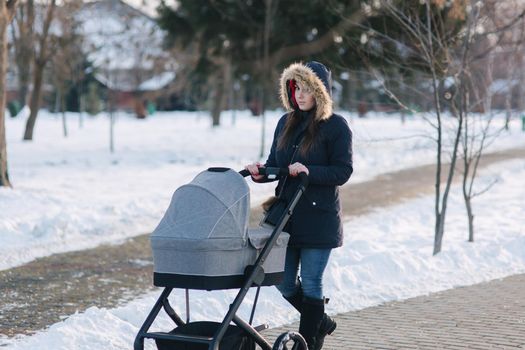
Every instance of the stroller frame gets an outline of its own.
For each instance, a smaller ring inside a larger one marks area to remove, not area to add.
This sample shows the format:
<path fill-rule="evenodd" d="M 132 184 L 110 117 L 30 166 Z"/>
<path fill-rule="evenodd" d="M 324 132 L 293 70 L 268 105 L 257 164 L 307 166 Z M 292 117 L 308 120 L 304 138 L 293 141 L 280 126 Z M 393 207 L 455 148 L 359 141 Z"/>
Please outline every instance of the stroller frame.
<path fill-rule="evenodd" d="M 271 235 L 253 265 L 248 265 L 244 271 L 245 280 L 237 295 L 215 333 L 212 337 L 189 335 L 172 334 L 163 332 L 147 332 L 162 308 L 178 327 L 186 324 L 170 305 L 168 298 L 172 291 L 173 287 L 165 287 L 140 329 L 134 341 L 134 350 L 144 350 L 144 339 L 155 339 L 172 340 L 189 343 L 209 344 L 208 350 L 219 350 L 219 345 L 229 326 L 232 322 L 247 333 L 263 350 L 272 350 L 272 345 L 258 332 L 269 327 L 265 324 L 254 328 L 251 323 L 257 302 L 259 290 L 265 278 L 263 264 L 268 256 L 292 214 L 295 207 L 308 185 L 308 176 L 304 173 L 299 173 L 301 182 L 274 229 Z M 252 311 L 251 319 L 249 323 L 237 316 L 237 312 L 249 290 L 253 285 L 258 288 Z M 301 345 L 303 349 L 307 349 L 306 343 L 300 334 L 295 332 L 287 332 L 280 335 L 274 345 L 284 341 L 293 340 L 297 344 Z M 259 168 L 260 174 L 270 177 L 280 175 L 288 176 L 288 168 Z M 244 177 L 251 175 L 246 169 L 239 173 Z M 188 309 L 188 293 L 186 293 L 186 304 Z"/>

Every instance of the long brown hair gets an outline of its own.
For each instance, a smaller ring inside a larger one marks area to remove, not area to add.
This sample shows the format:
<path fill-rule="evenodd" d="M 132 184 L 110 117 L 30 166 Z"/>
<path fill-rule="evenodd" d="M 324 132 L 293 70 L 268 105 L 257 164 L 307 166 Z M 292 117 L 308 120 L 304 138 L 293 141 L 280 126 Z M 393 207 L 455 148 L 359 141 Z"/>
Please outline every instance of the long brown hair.
<path fill-rule="evenodd" d="M 316 110 L 315 108 L 309 112 L 311 115 L 309 123 L 306 129 L 299 149 L 299 153 L 304 157 L 315 145 L 316 140 L 315 139 L 319 126 L 319 121 L 315 119 Z M 277 143 L 277 149 L 284 149 L 287 145 L 296 140 L 291 140 L 295 130 L 299 125 L 301 123 L 302 119 L 297 111 L 292 111 L 289 115 L 284 126 L 283 131 L 280 136 Z"/>

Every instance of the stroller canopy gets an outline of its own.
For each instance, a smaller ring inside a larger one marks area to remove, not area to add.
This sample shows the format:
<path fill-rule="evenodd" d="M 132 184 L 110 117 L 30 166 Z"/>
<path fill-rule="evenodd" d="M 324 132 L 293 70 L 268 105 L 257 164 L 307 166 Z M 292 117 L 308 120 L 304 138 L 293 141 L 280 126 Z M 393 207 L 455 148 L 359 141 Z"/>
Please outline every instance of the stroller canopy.
<path fill-rule="evenodd" d="M 198 174 L 191 182 L 178 188 L 174 193 L 169 207 L 159 224 L 152 234 L 152 240 L 172 247 L 176 245 L 177 250 L 192 249 L 235 249 L 246 245 L 250 203 L 249 188 L 243 177 L 234 170 L 222 168 L 212 168 Z M 202 241 L 200 245 L 197 241 Z"/>
<path fill-rule="evenodd" d="M 244 283 L 246 266 L 254 264 L 260 252 L 267 243 L 273 231 L 273 227 L 258 227 L 254 229 L 248 229 L 250 204 L 249 188 L 244 178 L 234 170 L 222 168 L 213 168 L 200 173 L 189 183 L 178 188 L 173 195 L 170 205 L 161 221 L 150 237 L 154 266 L 154 285 L 182 288 L 212 290 L 217 289 L 240 288 Z M 281 280 L 284 269 L 284 259 L 289 236 L 282 231 L 263 265 L 265 273 L 264 285 L 272 285 Z"/>

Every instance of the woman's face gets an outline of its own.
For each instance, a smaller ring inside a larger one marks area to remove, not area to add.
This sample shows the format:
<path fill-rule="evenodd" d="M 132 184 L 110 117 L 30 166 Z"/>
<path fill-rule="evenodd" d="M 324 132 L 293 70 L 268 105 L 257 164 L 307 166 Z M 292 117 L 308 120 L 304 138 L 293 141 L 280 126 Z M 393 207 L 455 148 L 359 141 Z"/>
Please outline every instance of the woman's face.
<path fill-rule="evenodd" d="M 311 91 L 302 84 L 298 82 L 296 84 L 295 94 L 295 98 L 300 110 L 304 111 L 308 111 L 312 109 L 315 105 L 315 99 Z"/>

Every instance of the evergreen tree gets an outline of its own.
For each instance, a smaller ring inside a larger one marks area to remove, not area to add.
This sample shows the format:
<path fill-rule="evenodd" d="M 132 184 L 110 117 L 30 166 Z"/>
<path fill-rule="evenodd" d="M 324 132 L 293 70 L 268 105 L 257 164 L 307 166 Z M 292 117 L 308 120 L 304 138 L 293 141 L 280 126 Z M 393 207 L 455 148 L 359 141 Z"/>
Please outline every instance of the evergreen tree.
<path fill-rule="evenodd" d="M 376 65 L 386 66 L 399 73 L 408 74 L 413 71 L 427 69 L 413 53 L 410 38 L 402 31 L 388 12 L 381 11 L 382 1 L 300 0 L 291 1 L 265 0 L 237 1 L 231 0 L 179 0 L 176 8 L 169 7 L 164 2 L 158 7 L 159 24 L 167 33 L 167 45 L 176 48 L 176 52 L 187 62 L 193 62 L 187 73 L 187 84 L 201 84 L 201 89 L 224 90 L 222 84 L 227 78 L 224 67 L 230 65 L 230 80 L 242 77 L 250 83 L 249 87 L 261 86 L 275 90 L 274 82 L 278 79 L 277 74 L 283 67 L 294 61 L 316 59 L 330 66 L 335 78 L 341 73 Z M 426 15 L 425 6 L 418 0 L 394 1 L 401 11 L 411 15 L 418 13 L 423 19 Z M 457 33 L 462 24 L 461 16 L 438 16 L 451 20 L 436 26 L 437 30 L 452 34 Z M 432 13 L 454 12 L 465 5 L 462 0 L 459 7 L 440 0 L 432 0 Z M 269 35 L 265 44 L 265 33 Z M 274 97 L 275 91 L 268 91 Z M 216 104 L 223 103 L 217 99 Z"/>
<path fill-rule="evenodd" d="M 272 1 L 264 0 L 241 2 L 228 0 L 216 1 L 201 1 L 181 0 L 175 9 L 163 3 L 159 8 L 159 25 L 168 32 L 168 45 L 177 48 L 180 55 L 186 58 L 185 62 L 193 62 L 192 68 L 188 73 L 187 80 L 188 84 L 200 84 L 209 94 L 226 88 L 220 86 L 227 78 L 222 70 L 230 64 L 230 80 L 244 77 L 250 90 L 260 86 L 274 86 L 268 83 L 275 81 L 277 72 L 292 61 L 317 57 L 323 51 L 323 57 L 328 55 L 327 50 L 337 54 L 336 32 L 353 28 L 358 31 L 357 25 L 365 18 L 359 1 L 342 2 L 333 0 L 323 1 Z M 265 30 L 269 31 L 267 46 L 268 50 L 266 58 L 264 36 Z M 215 105 L 223 103 L 217 98 Z"/>

